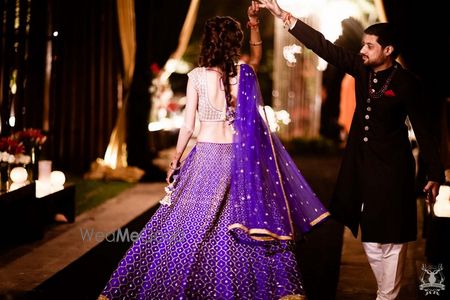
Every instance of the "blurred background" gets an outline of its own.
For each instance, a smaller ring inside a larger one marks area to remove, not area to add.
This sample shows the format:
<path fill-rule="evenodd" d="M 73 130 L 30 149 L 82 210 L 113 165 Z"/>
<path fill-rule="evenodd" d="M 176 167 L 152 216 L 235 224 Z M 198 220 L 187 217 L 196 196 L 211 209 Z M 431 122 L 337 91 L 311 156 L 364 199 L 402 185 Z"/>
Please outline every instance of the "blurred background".
<path fill-rule="evenodd" d="M 247 8 L 251 1 L 234 0 L 180 1 L 117 0 L 75 1 L 1 0 L 0 89 L 0 133 L 3 138 L 27 128 L 41 129 L 48 137 L 39 154 L 41 159 L 51 159 L 55 168 L 81 176 L 103 166 L 118 168 L 136 167 L 145 172 L 143 178 L 139 172 L 135 177 L 145 180 L 159 180 L 161 174 L 152 161 L 160 150 L 173 145 L 183 106 L 183 96 L 187 72 L 195 66 L 204 22 L 207 18 L 217 15 L 230 15 L 241 21 L 245 30 Z M 435 122 L 434 132 L 441 142 L 448 167 L 448 122 L 446 118 L 449 108 L 450 27 L 446 23 L 442 1 L 322 0 L 279 0 L 280 4 L 321 31 L 332 41 L 358 50 L 358 40 L 362 29 L 370 23 L 386 20 L 395 24 L 400 31 L 404 49 L 402 63 L 425 80 L 430 111 L 424 113 Z M 286 110 L 290 117 L 279 129 L 281 137 L 286 140 L 323 138 L 336 144 L 345 143 L 345 136 L 352 110 L 352 101 L 342 95 L 338 85 L 345 74 L 333 74 L 322 61 L 306 49 L 295 55 L 297 62 L 290 65 L 283 57 L 283 47 L 296 43 L 266 11 L 261 11 L 261 29 L 264 54 L 258 74 L 265 101 L 276 111 Z M 249 50 L 247 41 L 242 51 L 244 59 Z M 330 80 L 335 86 L 330 88 Z"/>
<path fill-rule="evenodd" d="M 247 61 L 249 54 L 247 10 L 251 0 L 76 0 L 0 0 L 0 203 L 0 223 L 12 236 L 35 237 L 19 247 L 15 244 L 4 246 L 6 234 L 0 240 L 0 298 L 10 299 L 33 290 L 27 299 L 94 299 L 129 244 L 101 242 L 88 246 L 79 240 L 79 229 L 88 226 L 113 231 L 120 227 L 138 231 L 149 220 L 164 192 L 163 180 L 182 120 L 188 72 L 196 66 L 204 22 L 215 15 L 229 15 L 240 21 L 246 34 L 241 61 Z M 353 79 L 329 65 L 292 38 L 279 20 L 262 9 L 260 16 L 260 28 L 263 44 L 263 54 L 257 74 L 271 124 L 325 206 L 329 203 L 354 108 Z M 426 109 L 422 114 L 432 122 L 432 134 L 438 139 L 445 168 L 450 170 L 450 31 L 445 1 L 377 0 L 278 0 L 281 6 L 322 32 L 330 41 L 354 51 L 359 51 L 362 30 L 370 24 L 382 21 L 392 22 L 399 29 L 403 51 L 400 62 L 423 79 L 426 89 Z M 310 235 L 307 243 L 299 245 L 298 252 L 310 299 L 374 299 L 374 281 L 359 243 L 339 224 L 329 222 Z M 27 172 L 19 174 L 30 182 L 38 181 L 38 161 L 51 161 L 50 169 L 63 171 L 68 181 L 77 180 L 76 186 L 67 185 L 53 194 L 39 198 L 37 187 L 25 186 L 12 193 L 4 193 L 9 186 L 13 166 L 24 166 Z M 417 299 L 420 267 L 424 260 L 425 240 L 419 239 L 409 250 L 407 277 L 402 299 Z M 418 201 L 420 229 L 426 232 L 427 217 L 423 201 Z M 417 182 L 424 182 L 419 151 L 415 146 L 414 151 L 418 163 Z M 44 203 L 45 219 L 43 223 L 37 211 L 38 203 Z M 414 134 L 411 128 L 411 139 L 414 146 Z"/>

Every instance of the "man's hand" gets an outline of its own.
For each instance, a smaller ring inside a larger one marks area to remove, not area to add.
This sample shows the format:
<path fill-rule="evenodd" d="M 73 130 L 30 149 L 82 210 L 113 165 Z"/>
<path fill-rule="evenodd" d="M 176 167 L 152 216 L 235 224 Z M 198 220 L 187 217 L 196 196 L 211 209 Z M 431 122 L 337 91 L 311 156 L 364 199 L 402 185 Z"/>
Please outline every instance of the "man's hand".
<path fill-rule="evenodd" d="M 276 0 L 258 0 L 260 4 L 259 6 L 268 9 L 275 17 L 279 18 L 282 18 L 283 11 L 279 6 Z"/>
<path fill-rule="evenodd" d="M 438 182 L 432 181 L 428 181 L 428 182 L 424 188 L 423 190 L 426 194 L 426 202 L 429 203 L 435 203 L 437 197 L 439 193 L 440 184 Z"/>

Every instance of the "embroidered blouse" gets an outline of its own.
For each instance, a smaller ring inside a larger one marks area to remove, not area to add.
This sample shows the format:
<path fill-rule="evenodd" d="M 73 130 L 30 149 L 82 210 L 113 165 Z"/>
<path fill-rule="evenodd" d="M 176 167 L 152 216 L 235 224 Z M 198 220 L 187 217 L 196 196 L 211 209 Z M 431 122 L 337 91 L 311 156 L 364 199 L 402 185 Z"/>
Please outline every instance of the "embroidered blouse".
<path fill-rule="evenodd" d="M 226 121 L 226 110 L 219 110 L 214 107 L 209 101 L 208 92 L 206 84 L 206 74 L 207 72 L 205 67 L 197 67 L 189 72 L 188 75 L 193 81 L 194 85 L 199 97 L 198 102 L 198 115 L 200 121 Z"/>

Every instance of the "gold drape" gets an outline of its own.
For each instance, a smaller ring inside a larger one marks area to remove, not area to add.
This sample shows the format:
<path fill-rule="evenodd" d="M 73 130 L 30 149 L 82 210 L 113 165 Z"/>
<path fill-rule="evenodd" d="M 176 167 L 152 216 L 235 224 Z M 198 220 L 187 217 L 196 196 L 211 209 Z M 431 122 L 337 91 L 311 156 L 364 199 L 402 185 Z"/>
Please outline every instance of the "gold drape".
<path fill-rule="evenodd" d="M 375 0 L 374 2 L 379 19 L 382 22 L 387 22 L 387 19 L 384 7 L 383 0 Z"/>
<path fill-rule="evenodd" d="M 180 59 L 184 53 L 188 45 L 189 40 L 191 36 L 197 17 L 198 9 L 200 0 L 191 0 L 191 3 L 184 23 L 179 37 L 179 42 L 176 51 L 172 54 L 171 58 Z"/>
<path fill-rule="evenodd" d="M 126 133 L 126 107 L 129 90 L 133 76 L 135 66 L 136 44 L 136 28 L 135 21 L 134 0 L 117 0 L 117 9 L 119 29 L 123 60 L 123 77 L 121 81 L 123 88 L 119 88 L 118 103 L 118 115 L 115 127 L 111 135 L 109 144 L 106 151 L 104 159 L 104 163 L 113 169 L 127 166 Z"/>
<path fill-rule="evenodd" d="M 186 18 L 179 36 L 179 40 L 177 48 L 172 54 L 166 63 L 160 75 L 161 82 L 166 82 L 171 74 L 171 73 L 175 71 L 178 62 L 181 58 L 185 51 L 188 45 L 197 17 L 200 0 L 191 0 L 190 6 L 187 14 Z"/>
<path fill-rule="evenodd" d="M 116 124 L 111 134 L 109 143 L 105 154 L 104 159 L 97 159 L 91 166 L 90 172 L 85 175 L 85 179 L 99 179 L 122 180 L 130 182 L 136 182 L 144 175 L 144 171 L 136 167 L 129 167 L 127 163 L 126 130 L 126 119 L 127 101 L 135 67 L 136 51 L 136 33 L 135 10 L 134 0 L 116 0 L 120 39 L 123 59 L 123 77 L 118 79 L 118 112 Z"/>

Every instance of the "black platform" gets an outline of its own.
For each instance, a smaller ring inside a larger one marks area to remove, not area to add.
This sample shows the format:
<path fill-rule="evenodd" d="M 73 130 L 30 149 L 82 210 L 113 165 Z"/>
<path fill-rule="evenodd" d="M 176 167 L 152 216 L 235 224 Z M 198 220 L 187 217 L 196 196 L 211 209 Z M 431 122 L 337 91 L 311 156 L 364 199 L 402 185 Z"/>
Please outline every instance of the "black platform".
<path fill-rule="evenodd" d="M 74 223 L 75 219 L 75 185 L 71 184 L 66 185 L 63 189 L 40 198 L 36 198 L 36 187 L 35 183 L 31 183 L 13 191 L 0 193 L 0 227 L 3 231 L 0 240 L 0 248 L 10 247 L 9 246 L 38 240 L 44 237 L 46 226 L 54 222 L 55 215 L 60 214 L 64 215 L 68 222 Z"/>

